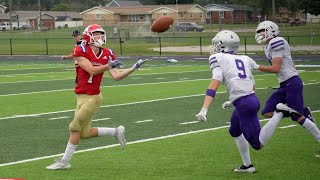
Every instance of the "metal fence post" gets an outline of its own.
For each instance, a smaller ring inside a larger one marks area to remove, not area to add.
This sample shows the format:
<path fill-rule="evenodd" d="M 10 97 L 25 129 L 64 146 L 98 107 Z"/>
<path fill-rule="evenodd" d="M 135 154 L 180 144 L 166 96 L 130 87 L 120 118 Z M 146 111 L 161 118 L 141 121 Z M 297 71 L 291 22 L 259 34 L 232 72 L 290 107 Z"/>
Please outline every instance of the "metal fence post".
<path fill-rule="evenodd" d="M 244 40 L 245 48 L 245 55 L 247 55 L 247 47 L 246 36 L 244 36 Z"/>
<path fill-rule="evenodd" d="M 160 51 L 159 49 L 160 57 L 162 55 L 161 46 L 161 37 L 159 37 L 159 47 Z"/>
<path fill-rule="evenodd" d="M 202 55 L 202 37 L 200 37 L 200 55 Z"/>
<path fill-rule="evenodd" d="M 12 38 L 10 38 L 10 54 L 12 57 L 13 53 L 12 42 Z"/>
<path fill-rule="evenodd" d="M 122 41 L 120 36 L 119 40 L 120 48 L 120 55 L 122 56 L 123 55 L 122 52 Z"/>
<path fill-rule="evenodd" d="M 46 37 L 45 41 L 46 39 L 46 55 L 48 55 L 48 39 Z"/>

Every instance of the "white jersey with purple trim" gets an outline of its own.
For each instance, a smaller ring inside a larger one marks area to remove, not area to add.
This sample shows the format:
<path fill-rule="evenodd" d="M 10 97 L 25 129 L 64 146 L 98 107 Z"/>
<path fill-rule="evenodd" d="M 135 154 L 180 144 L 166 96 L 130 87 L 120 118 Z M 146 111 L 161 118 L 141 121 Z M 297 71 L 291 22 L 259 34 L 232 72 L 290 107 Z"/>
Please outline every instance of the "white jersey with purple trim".
<path fill-rule="evenodd" d="M 235 55 L 223 53 L 218 53 L 210 56 L 209 61 L 210 68 L 212 72 L 212 78 L 220 81 L 226 85 L 229 95 L 229 100 L 232 102 L 241 97 L 249 95 L 254 93 L 253 88 L 255 82 L 252 74 L 252 70 L 256 62 L 249 57 L 245 55 Z"/>
<path fill-rule="evenodd" d="M 291 55 L 290 47 L 287 41 L 282 37 L 278 37 L 271 39 L 268 45 L 264 49 L 266 57 L 267 57 L 270 63 L 272 62 L 272 58 L 275 57 L 282 57 L 282 64 L 280 70 L 276 75 L 278 80 L 280 83 L 285 81 L 289 79 L 294 76 L 298 76 L 298 73 L 293 62 Z"/>

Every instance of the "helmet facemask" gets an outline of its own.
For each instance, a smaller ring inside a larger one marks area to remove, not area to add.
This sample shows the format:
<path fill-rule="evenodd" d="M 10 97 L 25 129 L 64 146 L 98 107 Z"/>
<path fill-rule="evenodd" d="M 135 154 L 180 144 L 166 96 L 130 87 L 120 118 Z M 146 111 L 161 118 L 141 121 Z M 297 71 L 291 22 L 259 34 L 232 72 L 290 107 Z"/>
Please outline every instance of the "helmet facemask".
<path fill-rule="evenodd" d="M 106 42 L 106 34 L 105 36 L 104 32 L 100 32 L 103 34 L 95 35 L 93 34 L 96 32 L 92 32 L 91 43 L 92 44 L 97 47 L 102 47 Z"/>

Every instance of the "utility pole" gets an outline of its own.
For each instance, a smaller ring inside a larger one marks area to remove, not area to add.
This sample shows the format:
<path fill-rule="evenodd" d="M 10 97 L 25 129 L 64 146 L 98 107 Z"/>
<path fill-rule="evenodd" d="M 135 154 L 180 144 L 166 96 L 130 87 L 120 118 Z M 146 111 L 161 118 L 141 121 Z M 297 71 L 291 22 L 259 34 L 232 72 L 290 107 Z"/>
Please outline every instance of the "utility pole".
<path fill-rule="evenodd" d="M 10 0 L 9 5 L 9 9 L 10 23 L 10 33 L 12 36 L 12 4 L 11 0 Z"/>
<path fill-rule="evenodd" d="M 39 24 L 38 24 L 40 31 L 42 30 L 42 26 L 41 13 L 41 7 L 40 0 L 38 0 L 39 12 Z"/>
<path fill-rule="evenodd" d="M 275 0 L 272 0 L 272 18 L 275 23 L 276 16 L 275 18 Z"/>

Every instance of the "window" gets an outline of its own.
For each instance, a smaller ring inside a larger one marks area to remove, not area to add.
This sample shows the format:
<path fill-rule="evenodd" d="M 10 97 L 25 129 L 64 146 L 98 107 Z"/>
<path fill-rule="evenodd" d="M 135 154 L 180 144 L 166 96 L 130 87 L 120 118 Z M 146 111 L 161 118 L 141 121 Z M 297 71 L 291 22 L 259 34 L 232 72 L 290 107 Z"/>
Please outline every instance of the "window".
<path fill-rule="evenodd" d="M 162 16 L 167 16 L 168 14 L 167 13 L 163 13 Z"/>
<path fill-rule="evenodd" d="M 238 18 L 238 13 L 239 15 L 238 11 L 234 11 L 234 17 L 237 18 Z"/>
<path fill-rule="evenodd" d="M 190 17 L 193 17 L 193 15 L 194 14 L 190 13 Z"/>
<path fill-rule="evenodd" d="M 95 17 L 98 21 L 99 20 L 101 19 L 101 14 L 96 14 Z"/>
<path fill-rule="evenodd" d="M 208 17 L 206 18 L 211 18 L 211 11 L 209 12 L 207 12 L 206 16 Z"/>
<path fill-rule="evenodd" d="M 139 16 L 135 15 L 129 15 L 128 18 L 129 22 L 139 22 Z"/>
<path fill-rule="evenodd" d="M 224 18 L 225 12 L 223 11 L 221 11 L 219 12 L 220 18 Z"/>
<path fill-rule="evenodd" d="M 202 12 L 201 14 L 200 12 L 200 18 L 204 17 L 203 16 Z"/>

